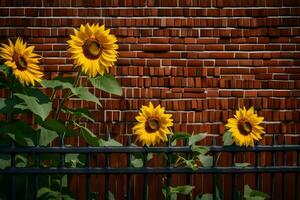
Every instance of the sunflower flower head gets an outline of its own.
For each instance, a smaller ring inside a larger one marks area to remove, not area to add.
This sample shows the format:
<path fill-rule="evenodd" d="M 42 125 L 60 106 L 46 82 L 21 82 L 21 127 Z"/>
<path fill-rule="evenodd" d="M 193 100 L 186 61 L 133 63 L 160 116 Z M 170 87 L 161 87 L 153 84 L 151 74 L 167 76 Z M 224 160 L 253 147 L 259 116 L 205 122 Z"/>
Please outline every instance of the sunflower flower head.
<path fill-rule="evenodd" d="M 117 61 L 118 51 L 117 53 L 118 45 L 116 44 L 117 40 L 115 36 L 111 34 L 109 29 L 105 30 L 105 25 L 99 26 L 99 24 L 94 24 L 90 25 L 88 23 L 85 25 L 81 25 L 79 30 L 74 29 L 74 35 L 70 35 L 71 39 L 66 42 L 70 45 L 68 50 L 72 55 L 71 57 L 74 61 L 74 65 L 80 67 L 82 71 L 90 77 L 94 77 L 99 74 L 102 75 L 106 72 L 108 73 L 111 67 L 113 67 L 115 62 Z"/>
<path fill-rule="evenodd" d="M 152 103 L 150 101 L 149 106 L 142 106 L 142 108 L 141 108 L 138 116 L 136 116 L 136 120 L 139 122 L 133 127 L 134 134 L 137 136 L 137 140 L 141 141 L 143 145 L 150 146 L 150 145 L 154 145 L 160 142 L 161 141 L 168 141 L 168 137 L 166 136 L 171 133 L 170 132 L 169 127 L 173 126 L 173 122 L 172 115 L 170 114 L 165 114 L 165 108 L 160 106 L 154 107 Z"/>
<path fill-rule="evenodd" d="M 15 77 L 19 80 L 22 85 L 35 85 L 35 82 L 41 82 L 43 76 L 43 72 L 40 71 L 40 68 L 38 64 L 40 59 L 39 55 L 35 53 L 33 53 L 34 47 L 35 46 L 28 46 L 28 48 L 21 38 L 17 38 L 17 39 L 14 45 L 10 39 L 9 40 L 9 45 L 2 43 L 0 49 L 0 57 L 4 59 L 5 61 L 5 65 L 11 68 Z"/>
<path fill-rule="evenodd" d="M 253 147 L 254 145 L 254 140 L 257 140 L 262 139 L 261 135 L 265 133 L 263 127 L 259 125 L 265 119 L 262 117 L 258 117 L 256 113 L 255 115 L 254 108 L 252 107 L 248 110 L 244 107 L 236 111 L 236 113 L 233 118 L 228 119 L 228 123 L 225 125 L 229 130 L 232 134 L 233 141 L 239 146 L 249 146 Z"/>

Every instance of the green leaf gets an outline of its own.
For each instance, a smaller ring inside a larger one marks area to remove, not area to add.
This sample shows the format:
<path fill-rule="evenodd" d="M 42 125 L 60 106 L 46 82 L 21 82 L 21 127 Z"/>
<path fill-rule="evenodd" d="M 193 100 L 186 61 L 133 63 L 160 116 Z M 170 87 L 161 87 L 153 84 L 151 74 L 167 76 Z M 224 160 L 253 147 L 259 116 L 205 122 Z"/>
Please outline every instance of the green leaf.
<path fill-rule="evenodd" d="M 117 141 L 113 139 L 109 138 L 108 140 L 104 140 L 100 139 L 102 144 L 107 147 L 112 146 L 122 146 L 122 144 Z"/>
<path fill-rule="evenodd" d="M 176 144 L 177 139 L 178 140 L 187 139 L 191 136 L 191 134 L 184 132 L 177 132 L 173 134 L 172 133 L 171 140 L 170 138 L 172 145 L 173 146 L 177 145 Z"/>
<path fill-rule="evenodd" d="M 110 191 L 108 193 L 108 200 L 115 200 L 114 194 Z"/>
<path fill-rule="evenodd" d="M 191 135 L 189 141 L 189 145 L 194 145 L 198 142 L 204 139 L 205 137 L 206 139 L 207 134 L 205 133 L 199 133 L 197 134 Z"/>
<path fill-rule="evenodd" d="M 198 154 L 198 159 L 199 159 L 203 167 L 211 167 L 213 164 L 213 157 L 209 155 L 204 155 L 200 154 L 199 156 Z"/>
<path fill-rule="evenodd" d="M 52 192 L 52 190 L 46 187 L 43 187 L 39 189 L 37 193 L 37 198 L 40 198 L 45 195 Z"/>
<path fill-rule="evenodd" d="M 0 169 L 2 170 L 6 168 L 11 167 L 11 156 L 7 154 L 0 154 Z"/>
<path fill-rule="evenodd" d="M 200 197 L 198 194 L 195 200 L 212 200 L 213 199 L 213 195 L 211 194 L 210 194 L 206 193 L 208 194 L 204 194 Z"/>
<path fill-rule="evenodd" d="M 209 152 L 209 148 L 205 146 L 203 146 L 193 145 L 191 149 L 193 152 L 196 152 L 200 154 L 205 154 Z"/>
<path fill-rule="evenodd" d="M 94 78 L 89 78 L 89 79 L 91 83 L 94 87 L 104 91 L 110 93 L 120 96 L 122 95 L 122 89 L 119 84 L 115 77 L 110 74 L 105 74 L 102 76 L 98 76 Z"/>
<path fill-rule="evenodd" d="M 82 87 L 78 87 L 76 88 L 71 88 L 72 93 L 75 95 L 77 95 L 80 99 L 88 101 L 94 102 L 101 106 L 101 104 L 99 100 L 96 96 L 89 92 L 88 88 Z"/>
<path fill-rule="evenodd" d="M 46 118 L 49 114 L 52 108 L 52 104 L 50 101 L 46 103 L 40 103 L 36 97 L 24 95 L 25 94 L 16 93 L 15 96 L 16 96 L 24 101 L 23 103 L 15 105 L 15 107 L 23 110 L 27 109 L 39 116 L 44 120 L 46 119 Z"/>
<path fill-rule="evenodd" d="M 37 139 L 37 132 L 30 126 L 21 121 L 18 121 L 11 123 L 7 126 L 9 126 L 8 134 L 10 138 L 11 138 L 17 143 L 22 146 L 35 146 Z"/>
<path fill-rule="evenodd" d="M 10 113 L 14 111 L 14 106 L 19 103 L 22 102 L 22 101 L 15 98 L 10 98 L 4 99 L 6 98 L 0 98 L 0 113 L 7 114 L 5 113 Z"/>
<path fill-rule="evenodd" d="M 230 131 L 228 131 L 224 133 L 223 138 L 222 136 L 224 146 L 229 146 L 233 144 L 233 142 L 232 135 Z"/>
<path fill-rule="evenodd" d="M 188 195 L 192 192 L 191 191 L 196 187 L 188 185 L 183 185 L 185 186 L 170 187 L 170 193 L 174 193 L 186 195 Z"/>
<path fill-rule="evenodd" d="M 75 168 L 76 167 L 83 166 L 85 165 L 84 160 L 82 156 L 83 155 L 71 153 L 70 154 L 66 154 L 65 157 L 65 162 L 68 166 L 69 167 Z"/>
<path fill-rule="evenodd" d="M 52 80 L 43 80 L 41 83 L 41 85 L 45 88 L 50 88 L 55 89 L 59 88 L 66 89 L 70 89 L 73 94 L 77 96 L 83 100 L 94 102 L 101 106 L 101 104 L 99 100 L 96 96 L 89 92 L 88 88 L 82 87 L 75 87 L 69 82 L 64 82 L 60 80 L 56 79 Z"/>
<path fill-rule="evenodd" d="M 143 160 L 139 158 L 135 158 L 131 160 L 131 165 L 136 168 L 144 167 L 143 166 Z"/>
<path fill-rule="evenodd" d="M 50 130 L 47 129 L 42 127 L 38 127 L 40 128 L 37 130 L 41 131 L 39 133 L 39 145 L 42 146 L 46 146 L 48 145 L 55 139 L 59 136 L 57 133 L 57 132 Z"/>
<path fill-rule="evenodd" d="M 131 155 L 131 165 L 136 168 L 143 167 L 143 154 L 141 153 L 135 153 Z M 151 160 L 153 158 L 153 154 L 152 153 L 148 153 L 147 156 L 147 161 Z"/>
<path fill-rule="evenodd" d="M 88 109 L 82 108 L 77 109 L 63 108 L 62 111 L 67 114 L 70 114 L 79 118 L 85 118 L 93 122 L 94 122 L 93 116 L 91 112 Z"/>
<path fill-rule="evenodd" d="M 252 164 L 250 163 L 245 162 L 243 163 L 235 163 L 235 166 L 238 167 L 244 168 L 249 166 Z"/>
<path fill-rule="evenodd" d="M 91 146 L 97 147 L 102 146 L 104 146 L 102 142 L 102 140 L 101 140 L 93 133 L 87 128 L 76 123 L 73 123 L 80 128 L 80 132 L 85 141 Z"/>
<path fill-rule="evenodd" d="M 16 167 L 26 167 L 28 163 L 27 155 L 26 154 L 20 155 L 22 154 L 19 154 L 15 156 Z"/>
<path fill-rule="evenodd" d="M 247 200 L 263 200 L 270 197 L 269 196 L 268 194 L 267 196 L 267 194 L 260 191 L 254 190 L 253 190 L 248 186 L 250 185 L 245 185 L 244 188 L 244 198 Z"/>
<path fill-rule="evenodd" d="M 52 80 L 42 80 L 41 85 L 45 88 L 49 88 L 56 89 L 60 88 L 65 89 L 69 89 L 73 88 L 73 87 L 72 83 L 65 81 L 67 82 L 58 79 L 54 79 Z"/>
<path fill-rule="evenodd" d="M 37 119 L 37 123 L 43 127 L 44 128 L 55 132 L 59 134 L 60 135 L 64 135 L 65 137 L 70 136 L 75 136 L 79 135 L 72 129 L 68 129 L 61 121 L 53 119 L 49 119 L 49 118 L 43 121 Z"/>

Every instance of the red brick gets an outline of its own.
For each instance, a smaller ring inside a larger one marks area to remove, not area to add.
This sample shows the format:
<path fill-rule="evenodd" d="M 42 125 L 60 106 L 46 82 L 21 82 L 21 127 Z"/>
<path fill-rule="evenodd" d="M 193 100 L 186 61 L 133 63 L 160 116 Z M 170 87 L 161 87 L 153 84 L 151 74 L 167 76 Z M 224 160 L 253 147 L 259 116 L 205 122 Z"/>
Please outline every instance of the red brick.
<path fill-rule="evenodd" d="M 116 75 L 123 88 L 124 94 L 121 98 L 96 90 L 95 94 L 101 98 L 107 112 L 101 111 L 97 114 L 95 104 L 82 102 L 77 99 L 70 101 L 67 105 L 79 107 L 83 105 L 90 108 L 96 113 L 95 124 L 87 124 L 98 134 L 105 130 L 104 119 L 115 121 L 114 126 L 108 123 L 114 134 L 123 138 L 122 130 L 131 133 L 132 125 L 124 125 L 127 120 L 132 124 L 140 106 L 150 101 L 164 105 L 174 114 L 175 123 L 174 130 L 208 131 L 216 135 L 224 132 L 224 124 L 231 115 L 233 110 L 240 106 L 254 106 L 268 122 L 266 126 L 267 138 L 269 133 L 293 133 L 295 138 L 300 129 L 299 114 L 293 111 L 300 108 L 299 94 L 300 84 L 300 45 L 299 2 L 294 0 L 276 1 L 193 0 L 184 1 L 150 0 L 119 0 L 111 1 L 99 0 L 89 1 L 77 0 L 47 1 L 21 0 L 19 1 L 1 1 L 0 7 L 0 42 L 7 42 L 8 37 L 14 40 L 19 36 L 24 38 L 30 45 L 36 46 L 35 50 L 44 57 L 40 62 L 46 78 L 53 78 L 59 74 L 70 76 L 74 70 L 66 42 L 73 33 L 72 27 L 78 27 L 83 23 L 104 23 L 118 39 L 119 49 L 119 57 L 112 74 Z M 84 78 L 82 82 L 84 86 L 91 87 Z M 58 93 L 56 97 L 62 97 L 63 93 Z M 8 93 L 1 90 L 0 95 Z M 57 98 L 53 106 L 57 106 Z"/>

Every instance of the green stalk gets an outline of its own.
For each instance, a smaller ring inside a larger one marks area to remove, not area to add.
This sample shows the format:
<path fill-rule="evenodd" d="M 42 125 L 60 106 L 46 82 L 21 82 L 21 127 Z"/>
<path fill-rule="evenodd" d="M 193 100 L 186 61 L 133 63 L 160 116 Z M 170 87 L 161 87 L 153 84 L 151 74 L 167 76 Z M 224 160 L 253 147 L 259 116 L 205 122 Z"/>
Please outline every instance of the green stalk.
<path fill-rule="evenodd" d="M 10 91 L 9 98 L 13 98 L 14 93 L 13 80 L 12 82 L 13 76 L 13 75 L 11 71 L 10 72 L 8 76 L 9 80 L 9 87 Z M 6 120 L 7 122 L 11 122 L 13 118 L 13 114 L 14 113 L 10 112 L 6 114 Z"/>
<path fill-rule="evenodd" d="M 71 88 L 70 90 L 69 88 L 67 93 L 59 104 L 57 110 L 55 114 L 55 119 L 57 120 L 59 117 L 59 115 L 65 103 L 71 95 L 72 91 L 71 93 Z M 74 87 L 76 87 L 79 81 L 81 73 L 80 69 L 77 73 L 76 79 L 75 80 L 73 84 Z"/>
<path fill-rule="evenodd" d="M 222 152 L 219 152 L 216 160 L 215 166 L 217 166 L 218 162 Z"/>

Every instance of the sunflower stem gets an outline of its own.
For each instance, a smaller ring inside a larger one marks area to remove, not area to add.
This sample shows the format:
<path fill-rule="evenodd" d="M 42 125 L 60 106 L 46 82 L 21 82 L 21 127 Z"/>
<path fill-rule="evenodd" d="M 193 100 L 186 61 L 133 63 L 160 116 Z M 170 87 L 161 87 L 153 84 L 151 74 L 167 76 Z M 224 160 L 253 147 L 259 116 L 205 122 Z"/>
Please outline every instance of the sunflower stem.
<path fill-rule="evenodd" d="M 57 91 L 56 87 L 54 90 L 53 88 L 53 90 L 50 97 L 50 98 L 51 103 Z"/>
<path fill-rule="evenodd" d="M 14 86 L 14 81 L 11 80 L 14 78 L 12 72 L 13 71 L 9 71 L 8 77 L 9 79 L 9 87 L 10 91 L 9 98 L 13 98 L 14 94 L 14 89 L 13 84 Z M 13 111 L 12 111 L 8 113 L 7 113 L 6 117 L 6 121 L 9 122 L 11 122 L 13 118 Z"/>
<path fill-rule="evenodd" d="M 59 104 L 57 110 L 55 114 L 55 119 L 57 120 L 59 117 L 59 115 L 65 103 L 72 94 L 71 89 L 70 90 L 69 88 L 67 93 Z M 73 84 L 73 87 L 76 87 L 79 81 L 81 73 L 81 71 L 80 69 L 77 73 L 76 79 L 75 80 Z"/>
<path fill-rule="evenodd" d="M 217 166 L 219 160 L 222 152 L 219 152 L 217 156 L 216 163 L 215 161 L 215 166 Z"/>

